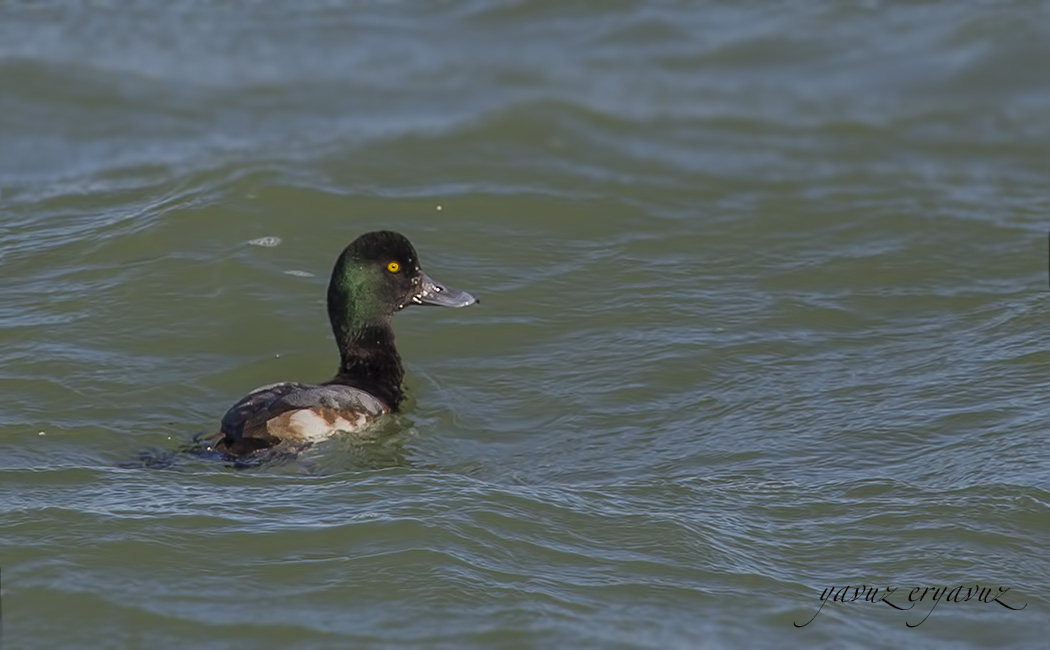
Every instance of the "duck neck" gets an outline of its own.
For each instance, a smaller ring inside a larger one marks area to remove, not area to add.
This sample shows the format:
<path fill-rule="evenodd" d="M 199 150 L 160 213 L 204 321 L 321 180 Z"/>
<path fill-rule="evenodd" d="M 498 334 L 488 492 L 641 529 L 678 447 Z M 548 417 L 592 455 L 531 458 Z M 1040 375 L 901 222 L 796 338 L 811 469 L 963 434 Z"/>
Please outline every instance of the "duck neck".
<path fill-rule="evenodd" d="M 379 399 L 393 410 L 397 409 L 403 397 L 402 384 L 404 372 L 394 341 L 394 332 L 388 320 L 381 323 L 366 325 L 353 330 L 333 327 L 341 358 L 337 375 L 328 383 L 345 385 L 360 389 Z"/>
<path fill-rule="evenodd" d="M 390 323 L 390 317 L 376 309 L 370 309 L 367 301 L 356 300 L 342 281 L 342 259 L 335 269 L 328 293 L 328 311 L 333 334 L 340 353 L 340 365 L 335 377 L 326 383 L 345 385 L 360 389 L 379 399 L 392 410 L 396 410 L 403 397 L 401 386 L 404 372 L 394 341 L 394 333 Z"/>

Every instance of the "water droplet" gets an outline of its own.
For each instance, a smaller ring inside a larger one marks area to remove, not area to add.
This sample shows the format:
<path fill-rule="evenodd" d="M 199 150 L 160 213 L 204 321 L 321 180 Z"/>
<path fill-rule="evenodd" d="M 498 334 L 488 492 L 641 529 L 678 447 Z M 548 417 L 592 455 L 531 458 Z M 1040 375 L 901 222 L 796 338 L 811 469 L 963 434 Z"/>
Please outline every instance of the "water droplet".
<path fill-rule="evenodd" d="M 277 247 L 282 241 L 280 237 L 272 236 L 267 236 L 247 241 L 249 245 L 265 247 Z"/>

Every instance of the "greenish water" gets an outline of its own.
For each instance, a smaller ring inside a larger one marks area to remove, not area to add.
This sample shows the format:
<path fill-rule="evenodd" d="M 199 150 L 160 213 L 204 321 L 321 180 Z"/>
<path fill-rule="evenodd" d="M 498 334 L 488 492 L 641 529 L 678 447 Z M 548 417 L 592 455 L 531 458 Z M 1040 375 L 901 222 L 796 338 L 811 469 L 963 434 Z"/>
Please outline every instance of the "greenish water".
<path fill-rule="evenodd" d="M 113 2 L 0 2 L 0 539 L 5 648 L 738 648 L 1042 648 L 1050 631 L 1050 454 L 1046 441 L 1050 363 L 1047 251 L 1050 165 L 1050 4 L 1041 2 L 563 3 L 526 0 L 443 2 L 159 3 Z M 153 469 L 198 432 L 215 430 L 224 410 L 251 388 L 279 380 L 324 381 L 337 365 L 323 304 L 326 277 L 339 250 L 361 232 L 382 227 L 407 233 L 433 277 L 481 296 L 483 304 L 464 310 L 406 310 L 395 322 L 411 395 L 405 412 L 365 437 L 333 439 L 292 461 L 242 471 L 186 454 Z M 1010 587 L 997 602 L 908 602 L 912 588 Z M 825 588 L 861 585 L 898 588 L 885 602 L 829 602 L 815 618 Z"/>

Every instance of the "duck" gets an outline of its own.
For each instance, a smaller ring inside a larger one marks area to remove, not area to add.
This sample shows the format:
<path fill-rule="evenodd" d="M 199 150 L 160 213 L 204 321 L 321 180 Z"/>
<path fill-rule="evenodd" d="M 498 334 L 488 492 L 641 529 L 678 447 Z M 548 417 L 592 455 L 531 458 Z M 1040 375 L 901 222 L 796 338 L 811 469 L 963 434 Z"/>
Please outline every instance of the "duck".
<path fill-rule="evenodd" d="M 237 460 L 267 451 L 296 452 L 341 432 L 353 432 L 390 413 L 396 413 L 404 398 L 404 369 L 395 344 L 391 318 L 397 311 L 415 305 L 461 308 L 480 302 L 474 295 L 436 282 L 422 271 L 417 253 L 407 237 L 399 233 L 385 230 L 365 233 L 346 246 L 335 262 L 327 290 L 327 312 L 341 361 L 333 378 L 321 384 L 283 382 L 258 387 L 231 406 L 221 420 L 220 431 L 206 438 L 212 451 Z"/>

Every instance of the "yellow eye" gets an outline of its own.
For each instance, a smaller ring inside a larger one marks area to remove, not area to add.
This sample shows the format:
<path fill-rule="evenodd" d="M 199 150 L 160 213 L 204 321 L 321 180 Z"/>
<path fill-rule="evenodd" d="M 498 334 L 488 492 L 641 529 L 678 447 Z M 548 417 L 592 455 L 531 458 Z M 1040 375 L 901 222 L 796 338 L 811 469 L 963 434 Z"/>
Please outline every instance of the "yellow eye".
<path fill-rule="evenodd" d="M 401 268 L 399 263 L 395 261 L 390 261 L 387 266 L 387 270 L 393 273 L 398 272 Z"/>

